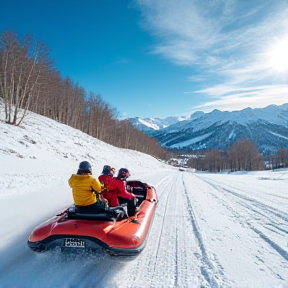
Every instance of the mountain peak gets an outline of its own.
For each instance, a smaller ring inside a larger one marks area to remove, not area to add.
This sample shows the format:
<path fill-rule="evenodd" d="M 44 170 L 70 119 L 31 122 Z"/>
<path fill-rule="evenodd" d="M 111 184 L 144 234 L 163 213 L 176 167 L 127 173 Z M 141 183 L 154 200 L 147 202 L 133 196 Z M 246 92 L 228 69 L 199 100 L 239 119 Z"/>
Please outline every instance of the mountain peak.
<path fill-rule="evenodd" d="M 193 120 L 201 117 L 206 114 L 202 111 L 197 111 L 195 112 L 192 114 L 191 113 L 190 119 Z"/>
<path fill-rule="evenodd" d="M 225 150 L 238 139 L 248 139 L 254 142 L 262 154 L 272 154 L 282 147 L 288 148 L 288 103 L 280 106 L 272 105 L 262 108 L 252 109 L 250 106 L 242 110 L 229 112 L 216 109 L 209 113 L 205 113 L 201 111 L 194 112 L 188 119 L 173 117 L 168 117 L 164 119 L 155 118 L 153 123 L 159 128 L 152 127 L 152 123 L 144 126 L 144 121 L 137 121 L 133 117 L 134 125 L 131 119 L 131 121 L 134 126 L 151 136 L 156 138 L 163 147 L 176 149 L 191 150 L 216 149 Z M 136 126 L 135 122 L 143 124 Z"/>

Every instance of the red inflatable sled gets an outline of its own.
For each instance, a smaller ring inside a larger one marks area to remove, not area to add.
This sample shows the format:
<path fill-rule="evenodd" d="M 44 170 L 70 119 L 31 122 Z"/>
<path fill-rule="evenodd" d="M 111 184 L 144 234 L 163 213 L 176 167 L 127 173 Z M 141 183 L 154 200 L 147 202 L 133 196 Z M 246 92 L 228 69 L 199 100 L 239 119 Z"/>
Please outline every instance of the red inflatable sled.
<path fill-rule="evenodd" d="M 29 237 L 28 241 L 28 245 L 34 252 L 43 252 L 56 247 L 60 247 L 65 250 L 82 249 L 92 249 L 101 246 L 110 256 L 136 256 L 145 248 L 148 236 L 152 223 L 158 200 L 157 194 L 155 188 L 147 184 L 140 181 L 127 181 L 127 185 L 133 188 L 133 192 L 138 199 L 136 212 L 134 216 L 130 217 L 123 217 L 123 206 L 111 208 L 102 213 L 92 214 L 77 213 L 77 209 L 74 205 L 69 207 L 59 214 L 51 218 L 47 221 L 36 228 Z"/>

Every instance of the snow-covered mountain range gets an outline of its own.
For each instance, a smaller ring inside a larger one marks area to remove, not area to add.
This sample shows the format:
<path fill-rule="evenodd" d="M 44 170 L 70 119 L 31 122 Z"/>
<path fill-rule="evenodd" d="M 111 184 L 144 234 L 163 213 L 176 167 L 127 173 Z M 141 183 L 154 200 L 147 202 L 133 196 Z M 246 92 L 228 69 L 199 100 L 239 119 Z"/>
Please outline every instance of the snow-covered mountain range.
<path fill-rule="evenodd" d="M 185 120 L 185 117 L 168 117 L 163 119 L 159 118 L 144 118 L 137 117 L 133 118 L 129 118 L 129 120 L 133 125 L 136 128 L 148 134 L 149 135 L 153 134 L 154 131 L 158 131 L 163 129 L 167 127 Z"/>
<path fill-rule="evenodd" d="M 288 103 L 279 106 L 273 105 L 263 108 L 255 108 L 257 109 L 248 108 L 238 111 L 233 112 L 214 110 L 210 113 L 198 112 L 193 113 L 189 119 L 173 117 L 169 117 L 164 119 L 155 118 L 143 119 L 137 117 L 129 119 L 135 128 L 139 129 L 157 139 L 161 146 L 172 149 L 191 150 L 202 150 L 214 148 L 226 151 L 228 147 L 232 145 L 237 139 L 248 139 L 254 142 L 262 154 L 273 154 L 280 148 L 288 148 Z"/>

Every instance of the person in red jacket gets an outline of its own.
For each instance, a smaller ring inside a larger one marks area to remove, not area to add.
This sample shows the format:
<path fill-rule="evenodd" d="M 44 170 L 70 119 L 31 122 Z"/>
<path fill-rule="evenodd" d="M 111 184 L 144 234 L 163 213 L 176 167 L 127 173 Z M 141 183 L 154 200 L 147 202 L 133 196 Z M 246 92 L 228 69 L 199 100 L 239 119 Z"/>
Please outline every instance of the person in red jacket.
<path fill-rule="evenodd" d="M 98 178 L 98 179 L 104 186 L 106 191 L 114 190 L 115 188 L 115 181 L 113 177 L 113 168 L 115 172 L 115 169 L 108 165 L 104 165 L 102 172 L 102 173 Z"/>
<path fill-rule="evenodd" d="M 126 181 L 122 181 L 127 179 L 130 175 L 129 170 L 125 168 L 121 168 L 116 178 L 113 177 L 113 170 L 109 165 L 105 165 L 103 168 L 102 174 L 98 177 L 99 181 L 103 184 L 105 188 L 102 193 L 103 197 L 108 200 L 109 207 L 115 207 L 120 206 L 119 199 L 121 203 L 127 203 L 128 213 L 129 216 L 134 215 L 135 211 L 135 207 L 134 200 L 136 196 L 132 193 L 128 192 L 126 189 Z"/>
<path fill-rule="evenodd" d="M 127 168 L 120 168 L 118 174 L 116 178 L 118 185 L 118 190 L 122 192 L 120 193 L 118 193 L 118 199 L 119 203 L 127 203 L 127 208 L 129 217 L 130 216 L 135 215 L 136 207 L 137 200 L 135 195 L 134 194 L 127 191 L 126 182 L 127 178 L 131 177 L 130 172 Z M 124 197 L 122 196 L 126 194 L 134 195 L 133 196 L 133 198 Z"/>
<path fill-rule="evenodd" d="M 114 207 L 119 206 L 119 203 L 117 198 L 117 194 L 114 192 L 116 188 L 117 184 L 115 178 L 113 178 L 113 171 L 110 165 L 104 165 L 102 172 L 102 173 L 98 178 L 99 181 L 104 185 L 104 189 L 101 196 L 105 199 L 108 200 L 108 204 L 110 207 Z"/>

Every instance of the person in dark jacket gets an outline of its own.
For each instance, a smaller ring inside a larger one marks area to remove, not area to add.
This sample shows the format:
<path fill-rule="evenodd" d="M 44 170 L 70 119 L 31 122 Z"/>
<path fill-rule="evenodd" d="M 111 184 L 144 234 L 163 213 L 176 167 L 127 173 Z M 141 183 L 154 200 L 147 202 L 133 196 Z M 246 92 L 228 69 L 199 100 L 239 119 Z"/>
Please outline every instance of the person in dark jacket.
<path fill-rule="evenodd" d="M 88 161 L 84 161 L 79 164 L 79 168 L 77 174 L 73 174 L 68 181 L 69 185 L 72 189 L 72 192 L 75 205 L 80 213 L 93 213 L 102 212 L 104 208 L 100 208 L 97 202 L 97 198 L 95 193 L 101 193 L 103 188 L 100 182 L 92 176 L 92 166 Z"/>

